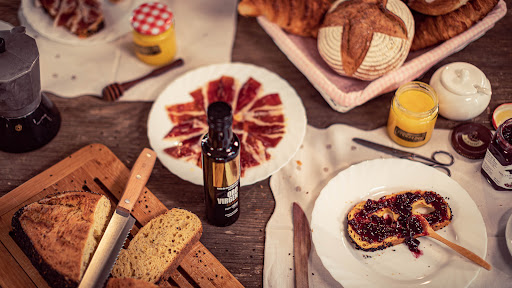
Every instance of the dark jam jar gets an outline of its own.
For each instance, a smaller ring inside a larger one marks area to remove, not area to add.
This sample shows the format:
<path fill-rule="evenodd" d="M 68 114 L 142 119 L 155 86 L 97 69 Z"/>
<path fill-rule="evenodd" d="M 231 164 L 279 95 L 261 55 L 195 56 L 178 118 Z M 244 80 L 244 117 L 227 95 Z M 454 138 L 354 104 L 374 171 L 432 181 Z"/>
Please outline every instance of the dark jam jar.
<path fill-rule="evenodd" d="M 491 141 L 482 164 L 481 172 L 494 189 L 503 191 L 512 190 L 512 119 L 509 119 L 499 126 Z"/>

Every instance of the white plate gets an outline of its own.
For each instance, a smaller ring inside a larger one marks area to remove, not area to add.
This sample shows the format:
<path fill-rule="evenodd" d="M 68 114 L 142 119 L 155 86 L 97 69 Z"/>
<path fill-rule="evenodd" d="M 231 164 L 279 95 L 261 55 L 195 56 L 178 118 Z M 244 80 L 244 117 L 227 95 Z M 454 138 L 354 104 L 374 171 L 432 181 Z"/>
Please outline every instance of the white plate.
<path fill-rule="evenodd" d="M 131 31 L 130 19 L 132 10 L 142 3 L 142 0 L 124 0 L 117 4 L 114 4 L 107 0 L 102 1 L 102 8 L 104 15 L 104 25 L 103 29 L 87 38 L 80 38 L 63 27 L 54 27 L 53 20 L 42 7 L 36 7 L 35 0 L 22 0 L 21 7 L 22 12 L 29 24 L 40 34 L 47 38 L 60 43 L 75 45 L 90 45 L 109 42 L 114 40 Z"/>
<path fill-rule="evenodd" d="M 219 78 L 224 75 L 233 77 L 242 84 L 250 77 L 262 83 L 263 94 L 278 93 L 283 105 L 286 127 L 286 132 L 283 138 L 276 147 L 267 150 L 271 155 L 270 160 L 254 167 L 248 168 L 241 180 L 241 186 L 249 185 L 267 178 L 287 163 L 294 155 L 302 143 L 305 133 L 307 121 L 304 107 L 300 98 L 292 87 L 283 79 L 276 74 L 260 67 L 242 63 L 230 63 L 226 64 L 216 64 L 196 69 L 185 74 L 178 78 L 169 85 L 156 100 L 151 109 L 148 120 L 148 134 L 150 145 L 157 154 L 161 162 L 173 173 L 183 179 L 198 185 L 203 185 L 202 169 L 195 165 L 172 157 L 163 151 L 170 146 L 169 142 L 162 139 L 174 126 L 166 113 L 165 106 L 170 105 L 189 102 L 193 100 L 189 93 L 211 81 Z"/>
<path fill-rule="evenodd" d="M 399 245 L 375 252 L 366 252 L 355 249 L 346 230 L 348 212 L 356 203 L 369 198 L 376 199 L 384 195 L 411 189 L 432 190 L 445 197 L 453 212 L 453 220 L 448 226 L 438 231 L 440 235 L 472 251 L 481 257 L 485 257 L 487 246 L 486 228 L 479 210 L 469 195 L 459 184 L 443 173 L 426 165 L 407 160 L 397 159 L 380 159 L 358 163 L 337 174 L 322 190 L 316 202 L 312 215 L 312 235 L 315 248 L 323 264 L 333 277 L 345 287 L 408 287 L 422 285 L 433 287 L 466 287 L 478 274 L 480 267 L 452 250 L 443 244 L 427 237 L 420 237 L 420 249 L 424 253 L 416 259 L 405 245 Z"/>
<path fill-rule="evenodd" d="M 512 256 L 512 215 L 511 215 L 508 220 L 506 227 L 505 238 L 506 238 L 507 246 Z"/>

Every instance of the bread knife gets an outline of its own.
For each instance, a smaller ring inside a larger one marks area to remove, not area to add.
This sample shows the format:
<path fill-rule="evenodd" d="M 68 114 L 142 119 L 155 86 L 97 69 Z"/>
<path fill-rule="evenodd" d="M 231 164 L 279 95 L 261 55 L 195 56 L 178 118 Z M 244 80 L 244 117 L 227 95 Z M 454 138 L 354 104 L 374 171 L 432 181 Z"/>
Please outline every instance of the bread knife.
<path fill-rule="evenodd" d="M 145 186 L 150 176 L 156 160 L 156 153 L 150 149 L 146 148 L 141 152 L 132 169 L 125 189 L 122 196 L 93 256 L 80 283 L 79 288 L 103 287 L 107 278 L 129 233 L 135 222 L 135 218 L 130 215 L 131 211 Z"/>
<path fill-rule="evenodd" d="M 295 277 L 295 288 L 305 288 L 309 287 L 308 272 L 309 255 L 311 248 L 311 233 L 307 217 L 300 206 L 295 201 L 293 204 L 293 242 Z"/>

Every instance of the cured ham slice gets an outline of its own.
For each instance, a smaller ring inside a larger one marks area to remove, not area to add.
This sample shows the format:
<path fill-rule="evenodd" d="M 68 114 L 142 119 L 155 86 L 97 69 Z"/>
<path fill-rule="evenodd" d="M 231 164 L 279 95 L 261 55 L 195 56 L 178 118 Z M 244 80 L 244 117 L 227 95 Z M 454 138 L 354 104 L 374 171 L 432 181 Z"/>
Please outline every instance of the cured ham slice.
<path fill-rule="evenodd" d="M 165 149 L 164 152 L 175 158 L 179 158 L 189 162 L 195 163 L 197 166 L 201 167 L 201 150 L 200 141 L 203 135 L 199 135 L 194 137 L 188 138 L 176 145 Z"/>
<path fill-rule="evenodd" d="M 223 76 L 210 82 L 202 87 L 190 93 L 194 101 L 166 106 L 169 118 L 174 126 L 164 139 L 174 145 L 164 150 L 170 156 L 201 166 L 201 150 L 200 141 L 202 137 L 208 130 L 206 115 L 208 104 L 218 101 L 223 101 L 231 105 L 234 111 L 233 122 L 233 130 L 239 138 L 241 143 L 240 157 L 241 161 L 241 171 L 242 177 L 246 170 L 259 165 L 271 159 L 271 154 L 268 149 L 276 147 L 285 135 L 286 129 L 283 107 L 279 94 L 275 93 L 264 95 L 262 84 L 250 77 L 240 88 L 235 78 L 227 76 Z"/>
<path fill-rule="evenodd" d="M 208 103 L 212 103 L 220 101 L 226 102 L 232 106 L 233 105 L 233 101 L 235 97 L 235 81 L 233 77 L 223 76 L 219 79 L 215 80 L 208 83 L 207 91 L 208 99 Z"/>
<path fill-rule="evenodd" d="M 104 20 L 103 13 L 101 9 L 101 2 L 98 0 L 36 0 L 36 5 L 42 7 L 54 20 L 54 26 L 62 26 L 66 28 L 71 32 L 83 38 L 87 37 L 97 32 L 103 28 L 104 24 Z"/>
<path fill-rule="evenodd" d="M 241 88 L 238 95 L 236 107 L 234 111 L 235 115 L 239 112 L 258 96 L 259 91 L 262 84 L 252 78 L 249 78 L 244 84 Z"/>
<path fill-rule="evenodd" d="M 182 123 L 187 121 L 191 121 L 195 119 L 206 123 L 206 114 L 204 102 L 204 96 L 201 89 L 198 89 L 190 93 L 194 101 L 181 104 L 167 106 L 166 109 L 169 117 L 173 123 Z"/>

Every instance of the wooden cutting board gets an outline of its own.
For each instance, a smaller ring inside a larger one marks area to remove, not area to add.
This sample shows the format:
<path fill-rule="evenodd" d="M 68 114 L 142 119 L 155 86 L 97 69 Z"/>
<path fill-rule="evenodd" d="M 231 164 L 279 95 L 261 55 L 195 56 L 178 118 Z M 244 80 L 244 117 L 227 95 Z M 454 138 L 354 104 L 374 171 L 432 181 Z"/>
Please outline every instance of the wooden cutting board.
<path fill-rule="evenodd" d="M 131 171 L 103 144 L 92 144 L 81 149 L 18 187 L 0 198 L 0 287 L 49 287 L 45 281 L 14 241 L 9 234 L 13 214 L 20 208 L 53 193 L 67 191 L 94 191 L 106 195 L 115 206 L 123 192 Z M 243 287 L 239 281 L 198 241 L 167 282 L 172 287 Z M 156 216 L 165 213 L 168 209 L 146 187 L 135 206 L 132 214 L 137 220 L 130 234 L 135 235 L 140 228 Z"/>

